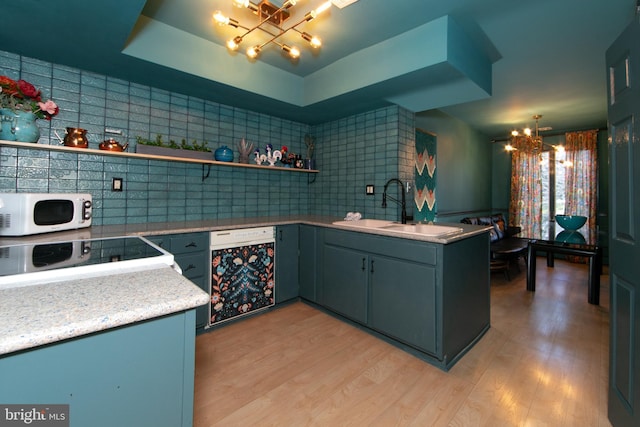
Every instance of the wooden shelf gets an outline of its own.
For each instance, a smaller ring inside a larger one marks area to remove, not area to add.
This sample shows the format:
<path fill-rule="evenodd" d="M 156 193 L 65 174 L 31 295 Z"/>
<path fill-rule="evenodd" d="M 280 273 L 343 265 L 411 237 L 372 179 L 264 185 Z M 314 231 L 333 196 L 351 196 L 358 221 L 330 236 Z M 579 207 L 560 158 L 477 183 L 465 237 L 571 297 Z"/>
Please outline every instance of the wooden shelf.
<path fill-rule="evenodd" d="M 318 173 L 318 170 L 289 168 L 274 166 L 267 166 L 252 164 L 245 164 L 229 162 L 224 162 L 212 160 L 206 160 L 147 154 L 123 152 L 116 152 L 112 151 L 69 147 L 62 145 L 51 145 L 0 140 L 0 146 L 7 146 L 19 148 L 47 150 L 54 151 L 98 155 L 132 158 L 159 160 L 199 164 L 212 166 L 230 167 L 280 171 L 304 173 Z"/>

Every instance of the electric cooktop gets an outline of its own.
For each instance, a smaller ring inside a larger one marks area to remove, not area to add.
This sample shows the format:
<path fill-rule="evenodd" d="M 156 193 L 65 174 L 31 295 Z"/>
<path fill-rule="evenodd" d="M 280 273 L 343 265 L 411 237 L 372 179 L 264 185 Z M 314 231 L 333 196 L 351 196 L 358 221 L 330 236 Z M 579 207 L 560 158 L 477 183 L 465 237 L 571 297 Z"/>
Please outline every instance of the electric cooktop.
<path fill-rule="evenodd" d="M 143 237 L 131 236 L 111 238 L 29 243 L 23 243 L 0 246 L 0 287 L 12 287 L 59 280 L 75 276 L 91 276 L 117 273 L 119 271 L 145 268 L 150 265 L 163 264 L 172 266 L 179 271 L 172 255 Z"/>

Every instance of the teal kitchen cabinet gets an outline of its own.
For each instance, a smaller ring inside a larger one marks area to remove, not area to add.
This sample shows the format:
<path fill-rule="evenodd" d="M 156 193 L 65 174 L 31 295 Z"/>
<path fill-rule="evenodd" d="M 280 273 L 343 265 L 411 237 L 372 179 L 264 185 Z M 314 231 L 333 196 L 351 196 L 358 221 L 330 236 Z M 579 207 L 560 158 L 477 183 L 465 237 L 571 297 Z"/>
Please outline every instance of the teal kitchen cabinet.
<path fill-rule="evenodd" d="M 0 403 L 7 404 L 69 404 L 70 426 L 112 427 L 117 426 L 193 426 L 195 354 L 195 311 L 188 310 L 43 346 L 0 356 Z"/>
<path fill-rule="evenodd" d="M 447 244 L 443 244 L 326 228 L 320 245 L 322 270 L 318 275 L 318 304 L 368 328 L 422 358 L 445 370 L 449 369 L 489 328 L 489 238 L 487 233 L 479 234 Z"/>
<path fill-rule="evenodd" d="M 209 287 L 209 233 L 205 232 L 199 233 L 191 233 L 151 236 L 146 237 L 151 241 L 174 255 L 175 260 L 182 270 L 182 275 L 208 293 L 210 292 Z M 208 312 L 208 305 L 204 305 L 196 308 L 196 328 L 201 329 L 207 324 Z"/>
<path fill-rule="evenodd" d="M 317 295 L 318 267 L 321 265 L 319 255 L 321 252 L 318 241 L 322 238 L 323 228 L 302 224 L 299 227 L 299 273 L 299 294 L 301 298 L 314 302 L 318 301 Z"/>
<path fill-rule="evenodd" d="M 371 258 L 370 275 L 370 294 L 368 326 L 389 336 L 433 354 L 437 353 L 437 334 L 436 305 L 436 271 L 435 266 L 426 265 L 396 258 L 377 256 Z"/>
<path fill-rule="evenodd" d="M 368 276 L 367 266 L 369 262 L 369 257 L 366 253 L 346 247 L 337 246 L 330 243 L 325 243 L 323 261 L 323 290 L 322 297 L 323 305 L 330 309 L 351 319 L 364 324 L 367 320 L 367 298 Z"/>
<path fill-rule="evenodd" d="M 276 227 L 275 260 L 275 294 L 276 304 L 291 300 L 297 298 L 299 294 L 298 274 L 299 266 L 299 251 L 298 247 L 299 237 L 299 233 L 298 224 L 282 225 Z"/>

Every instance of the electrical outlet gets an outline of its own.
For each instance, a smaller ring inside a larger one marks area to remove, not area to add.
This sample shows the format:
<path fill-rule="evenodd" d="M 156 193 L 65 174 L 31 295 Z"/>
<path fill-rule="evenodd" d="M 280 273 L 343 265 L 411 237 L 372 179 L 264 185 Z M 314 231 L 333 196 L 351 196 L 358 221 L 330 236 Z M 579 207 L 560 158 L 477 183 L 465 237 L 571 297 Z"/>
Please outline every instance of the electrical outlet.
<path fill-rule="evenodd" d="M 115 176 L 112 180 L 112 191 L 123 191 L 123 179 L 121 178 L 115 178 Z"/>
<path fill-rule="evenodd" d="M 366 185 L 366 195 L 374 195 L 374 185 Z"/>
<path fill-rule="evenodd" d="M 105 128 L 104 132 L 110 134 L 123 135 L 123 131 L 119 129 L 111 128 Z"/>
<path fill-rule="evenodd" d="M 410 193 L 413 188 L 413 183 L 410 181 L 406 181 L 405 184 L 406 193 Z"/>

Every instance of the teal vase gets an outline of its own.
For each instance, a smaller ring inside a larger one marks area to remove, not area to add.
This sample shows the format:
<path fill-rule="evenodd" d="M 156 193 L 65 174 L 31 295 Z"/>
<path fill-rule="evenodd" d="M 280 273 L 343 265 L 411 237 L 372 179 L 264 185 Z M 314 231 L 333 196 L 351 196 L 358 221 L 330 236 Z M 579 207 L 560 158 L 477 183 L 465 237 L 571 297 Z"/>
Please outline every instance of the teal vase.
<path fill-rule="evenodd" d="M 14 119 L 14 114 L 11 110 L 5 109 L 0 109 L 0 140 L 15 141 L 15 135 L 12 130 Z"/>
<path fill-rule="evenodd" d="M 39 128 L 36 123 L 37 118 L 34 113 L 21 111 L 18 112 L 6 109 L 2 109 L 0 112 L 1 127 L 0 125 L 0 139 L 10 141 L 26 142 L 35 143 L 39 140 L 40 134 Z"/>

